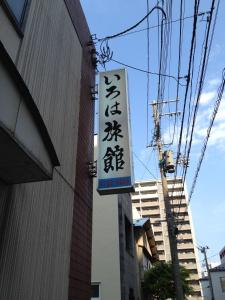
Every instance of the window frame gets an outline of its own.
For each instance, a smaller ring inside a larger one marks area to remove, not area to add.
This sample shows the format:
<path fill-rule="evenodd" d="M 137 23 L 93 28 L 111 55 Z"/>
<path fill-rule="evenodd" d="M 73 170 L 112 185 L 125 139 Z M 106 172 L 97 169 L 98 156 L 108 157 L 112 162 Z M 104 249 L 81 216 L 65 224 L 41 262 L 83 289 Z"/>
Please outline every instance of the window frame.
<path fill-rule="evenodd" d="M 220 281 L 222 293 L 225 293 L 225 277 L 223 276 L 224 277 L 220 277 Z"/>
<path fill-rule="evenodd" d="M 25 0 L 23 7 L 21 16 L 20 21 L 18 21 L 10 5 L 7 0 L 2 0 L 1 3 L 4 10 L 11 22 L 16 31 L 20 37 L 23 37 L 24 32 L 25 24 L 27 17 L 28 12 L 30 5 L 31 0 Z"/>
<path fill-rule="evenodd" d="M 101 300 L 101 283 L 99 282 L 91 282 L 91 287 L 94 286 L 98 286 L 99 296 L 97 297 L 92 297 L 92 294 L 90 299 L 93 300 Z"/>

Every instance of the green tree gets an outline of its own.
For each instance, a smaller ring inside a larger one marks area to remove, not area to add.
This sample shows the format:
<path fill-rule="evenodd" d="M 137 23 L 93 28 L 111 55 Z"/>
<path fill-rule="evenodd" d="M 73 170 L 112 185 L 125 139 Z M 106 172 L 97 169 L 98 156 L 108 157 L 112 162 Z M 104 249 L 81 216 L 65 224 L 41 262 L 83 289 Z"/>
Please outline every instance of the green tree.
<path fill-rule="evenodd" d="M 143 291 L 144 295 L 148 297 L 148 299 L 158 299 L 162 300 L 170 298 L 175 299 L 175 287 L 172 272 L 172 266 L 171 262 L 156 262 L 151 269 L 147 270 L 144 275 Z M 190 272 L 184 267 L 180 265 L 180 271 L 184 294 L 186 296 L 190 295 L 193 291 L 188 280 L 190 276 Z"/>

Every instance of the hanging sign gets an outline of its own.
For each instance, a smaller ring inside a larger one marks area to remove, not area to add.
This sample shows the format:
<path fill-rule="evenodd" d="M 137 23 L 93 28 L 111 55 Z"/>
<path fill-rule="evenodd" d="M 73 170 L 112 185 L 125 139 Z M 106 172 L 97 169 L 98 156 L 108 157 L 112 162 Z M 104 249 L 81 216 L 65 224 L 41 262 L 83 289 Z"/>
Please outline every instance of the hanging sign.
<path fill-rule="evenodd" d="M 107 72 L 101 72 L 99 82 L 99 124 L 98 147 L 98 191 L 100 195 L 108 194 L 134 192 L 133 166 L 131 158 L 130 127 L 127 86 L 127 75 L 125 69 L 120 69 Z"/>

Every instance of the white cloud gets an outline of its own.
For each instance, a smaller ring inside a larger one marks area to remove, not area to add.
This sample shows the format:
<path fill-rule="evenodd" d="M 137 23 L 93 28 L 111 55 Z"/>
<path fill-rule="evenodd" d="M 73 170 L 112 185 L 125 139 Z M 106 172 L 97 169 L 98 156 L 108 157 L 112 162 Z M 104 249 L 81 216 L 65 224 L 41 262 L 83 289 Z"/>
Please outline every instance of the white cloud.
<path fill-rule="evenodd" d="M 216 116 L 216 122 L 221 121 L 225 122 L 225 98 L 223 98 L 220 105 L 219 109 Z"/>
<path fill-rule="evenodd" d="M 225 147 L 225 123 L 220 123 L 222 124 L 216 125 L 212 128 L 209 140 L 209 145 L 216 145 L 220 148 L 223 147 L 221 148 Z"/>
<path fill-rule="evenodd" d="M 216 95 L 216 91 L 209 91 L 211 92 L 206 92 L 201 94 L 200 99 L 200 104 L 205 105 L 210 103 Z"/>
<path fill-rule="evenodd" d="M 214 87 L 218 85 L 219 84 L 221 80 L 219 78 L 215 78 L 210 80 L 209 79 L 208 83 L 210 87 Z"/>
<path fill-rule="evenodd" d="M 219 150 L 225 150 L 225 102 L 222 98 L 222 101 L 216 116 L 210 135 L 208 142 L 208 146 L 213 146 L 217 148 Z M 213 108 L 211 107 L 206 108 L 208 109 L 201 110 L 197 117 L 195 129 L 194 134 L 193 145 L 201 145 L 206 137 L 210 119 L 212 114 Z"/>

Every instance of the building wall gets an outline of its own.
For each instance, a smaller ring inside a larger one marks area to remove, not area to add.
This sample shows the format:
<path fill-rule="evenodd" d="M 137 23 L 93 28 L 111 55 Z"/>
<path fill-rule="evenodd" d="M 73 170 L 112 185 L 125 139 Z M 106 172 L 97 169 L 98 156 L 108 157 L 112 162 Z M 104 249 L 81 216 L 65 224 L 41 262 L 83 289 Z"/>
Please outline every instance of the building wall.
<path fill-rule="evenodd" d="M 225 299 L 225 292 L 223 291 L 222 291 L 220 279 L 221 277 L 225 278 L 225 271 L 221 272 L 211 272 L 212 283 L 213 287 L 214 295 L 215 299 L 221 300 Z"/>
<path fill-rule="evenodd" d="M 168 231 L 166 222 L 165 209 L 162 191 L 162 186 L 160 181 L 151 180 L 149 181 L 142 181 L 136 183 L 135 191 L 132 195 L 133 206 L 137 208 L 142 217 L 149 217 L 153 226 L 153 229 L 160 260 L 165 261 L 171 260 L 171 256 L 169 246 Z M 191 270 L 191 274 L 190 278 L 194 290 L 196 294 L 192 299 L 198 299 L 200 296 L 200 291 L 198 267 L 196 259 L 196 252 L 194 244 L 194 240 L 193 225 L 192 227 L 190 212 L 187 206 L 187 192 L 180 178 L 175 181 L 169 178 L 168 183 L 169 196 L 171 197 L 171 202 L 173 210 L 177 215 L 179 219 L 182 223 L 179 227 L 179 233 L 177 237 L 178 241 L 178 256 L 180 264 Z"/>
<path fill-rule="evenodd" d="M 11 300 L 60 299 L 89 299 L 90 293 L 91 230 L 92 198 L 92 181 L 88 173 L 88 161 L 92 160 L 93 148 L 92 144 L 93 132 L 93 103 L 91 99 L 90 88 L 94 81 L 94 72 L 86 42 L 90 39 L 90 34 L 78 0 L 74 1 L 52 0 L 45 1 L 31 0 L 23 37 L 18 35 L 1 6 L 0 7 L 0 39 L 11 56 L 27 86 L 38 108 L 47 128 L 57 153 L 61 166 L 55 170 L 52 181 L 8 186 L 1 184 L 0 191 L 0 299 Z"/>
<path fill-rule="evenodd" d="M 100 299 L 115 300 L 129 300 L 129 294 L 132 289 L 135 300 L 139 299 L 140 294 L 138 288 L 138 280 L 137 260 L 135 250 L 132 215 L 132 206 L 130 194 L 116 194 L 100 196 L 96 189 L 97 187 L 97 181 L 95 178 L 93 188 L 93 229 L 92 252 L 92 283 L 100 283 Z M 130 230 L 128 235 L 126 234 L 125 223 L 126 218 L 130 225 Z M 95 160 L 98 156 L 97 143 L 97 136 L 95 136 Z M 130 247 L 128 252 L 127 243 L 128 241 Z"/>
<path fill-rule="evenodd" d="M 131 198 L 129 194 L 118 194 L 118 202 L 119 224 L 120 224 L 119 228 L 120 250 L 120 262 L 121 284 L 121 300 L 130 300 L 129 295 L 133 293 L 134 299 L 140 299 L 139 281 L 139 277 L 137 266 L 137 260 L 135 246 L 133 228 L 132 211 L 132 207 Z M 126 217 L 129 221 L 131 226 L 130 237 L 131 249 L 127 250 L 126 240 L 125 219 Z"/>
<path fill-rule="evenodd" d="M 221 283 L 220 278 L 223 277 L 225 278 L 225 271 L 217 271 L 219 272 L 214 271 L 209 273 L 211 273 L 212 284 L 213 288 L 214 298 L 216 300 L 224 300 L 225 298 L 225 291 L 223 291 L 221 287 Z M 204 279 L 205 280 L 201 280 L 201 284 L 203 293 L 203 299 L 206 300 L 210 300 L 212 299 L 210 290 L 209 285 L 209 281 Z"/>
<path fill-rule="evenodd" d="M 78 141 L 76 163 L 76 177 L 74 199 L 73 224 L 71 247 L 70 274 L 69 293 L 69 299 L 82 300 L 90 299 L 91 285 L 91 261 L 92 239 L 92 217 L 93 195 L 93 179 L 88 172 L 88 164 L 93 161 L 94 149 L 93 141 L 94 137 L 94 102 L 91 96 L 91 87 L 95 87 L 95 70 L 91 58 L 91 48 L 86 46 L 90 40 L 90 34 L 86 20 L 81 8 L 80 1 L 66 0 L 66 4 L 68 8 L 74 26 L 78 35 L 79 40 L 82 47 L 82 59 L 81 78 L 80 101 L 79 123 L 78 134 Z"/>
<path fill-rule="evenodd" d="M 96 190 L 96 184 L 94 184 L 93 201 L 93 231 L 92 254 L 92 274 L 91 278 L 93 283 L 100 283 L 101 299 L 113 300 L 116 299 L 121 299 L 121 289 L 120 266 L 120 253 L 119 240 L 118 197 L 117 195 L 100 196 Z"/>

